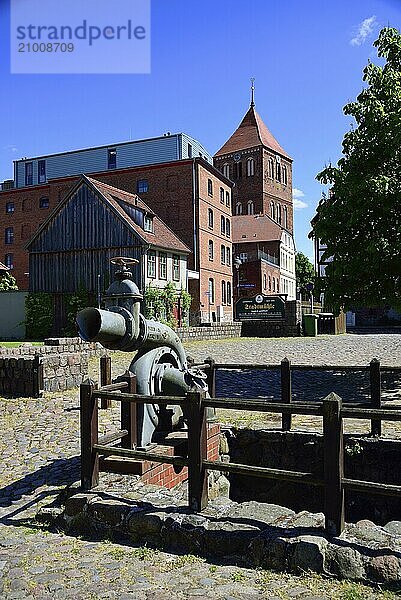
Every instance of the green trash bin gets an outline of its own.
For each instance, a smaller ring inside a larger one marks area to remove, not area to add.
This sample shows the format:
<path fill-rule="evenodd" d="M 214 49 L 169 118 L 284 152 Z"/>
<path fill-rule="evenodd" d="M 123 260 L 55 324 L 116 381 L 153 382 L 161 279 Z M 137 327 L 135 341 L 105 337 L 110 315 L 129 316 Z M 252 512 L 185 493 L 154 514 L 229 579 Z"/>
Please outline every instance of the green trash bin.
<path fill-rule="evenodd" d="M 304 317 L 304 334 L 307 336 L 317 337 L 318 326 L 317 323 L 319 318 L 318 315 L 312 314 L 304 314 L 303 319 Z"/>

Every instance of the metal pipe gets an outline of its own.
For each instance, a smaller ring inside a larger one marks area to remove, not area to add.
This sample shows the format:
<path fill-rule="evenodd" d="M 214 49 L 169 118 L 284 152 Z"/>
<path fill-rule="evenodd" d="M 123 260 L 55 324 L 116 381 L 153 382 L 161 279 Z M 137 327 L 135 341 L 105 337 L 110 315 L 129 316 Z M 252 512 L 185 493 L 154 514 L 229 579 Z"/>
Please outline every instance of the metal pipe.
<path fill-rule="evenodd" d="M 76 319 L 81 337 L 86 341 L 93 342 L 91 341 L 108 342 L 115 342 L 124 337 L 126 332 L 126 322 L 123 316 L 117 313 L 92 307 L 88 307 L 78 313 Z"/>

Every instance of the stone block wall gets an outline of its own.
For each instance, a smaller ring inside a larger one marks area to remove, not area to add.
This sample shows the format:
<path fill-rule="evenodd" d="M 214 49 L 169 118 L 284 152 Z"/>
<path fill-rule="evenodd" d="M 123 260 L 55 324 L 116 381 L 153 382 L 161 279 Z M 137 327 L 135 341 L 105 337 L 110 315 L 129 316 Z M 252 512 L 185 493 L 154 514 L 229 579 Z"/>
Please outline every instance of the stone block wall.
<path fill-rule="evenodd" d="M 88 376 L 88 360 L 90 356 L 100 356 L 107 352 L 100 344 L 83 342 L 80 338 L 50 338 L 45 341 L 43 346 L 36 346 L 26 343 L 16 348 L 0 347 L 0 394 L 16 397 L 38 397 L 42 391 L 63 391 L 80 385 Z"/>
<path fill-rule="evenodd" d="M 235 323 L 199 327 L 177 328 L 176 330 L 179 337 L 183 341 L 195 341 L 197 340 L 202 341 L 220 339 L 241 337 L 242 322 L 233 322 Z"/>

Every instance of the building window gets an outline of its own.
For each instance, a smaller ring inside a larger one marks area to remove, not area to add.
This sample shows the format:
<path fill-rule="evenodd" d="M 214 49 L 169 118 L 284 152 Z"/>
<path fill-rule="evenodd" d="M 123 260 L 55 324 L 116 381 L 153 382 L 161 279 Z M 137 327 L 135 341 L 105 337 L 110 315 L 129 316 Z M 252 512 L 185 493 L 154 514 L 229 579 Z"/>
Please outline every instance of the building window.
<path fill-rule="evenodd" d="M 268 173 L 270 178 L 274 179 L 274 162 L 272 158 L 270 158 L 268 162 Z"/>
<path fill-rule="evenodd" d="M 266 290 L 267 290 L 267 277 L 265 273 L 263 276 L 263 289 Z"/>
<path fill-rule="evenodd" d="M 153 218 L 151 215 L 147 214 L 145 214 L 144 217 L 144 230 L 147 232 L 153 233 Z"/>
<path fill-rule="evenodd" d="M 226 253 L 225 246 L 223 245 L 221 245 L 221 264 L 224 265 L 226 261 Z"/>
<path fill-rule="evenodd" d="M 222 188 L 220 188 L 220 203 L 224 204 L 224 189 Z"/>
<path fill-rule="evenodd" d="M 208 179 L 208 194 L 209 196 L 213 196 L 213 183 L 211 179 Z"/>
<path fill-rule="evenodd" d="M 270 207 L 270 215 L 273 220 L 275 220 L 275 207 L 273 202 L 271 202 Z"/>
<path fill-rule="evenodd" d="M 247 214 L 249 215 L 253 215 L 254 213 L 254 205 L 253 201 L 249 201 L 247 204 Z"/>
<path fill-rule="evenodd" d="M 148 192 L 149 188 L 148 180 L 146 179 L 141 179 L 137 181 L 137 193 L 139 194 Z"/>
<path fill-rule="evenodd" d="M 155 278 L 156 276 L 156 255 L 155 251 L 151 250 L 147 252 L 147 276 L 150 278 Z"/>
<path fill-rule="evenodd" d="M 208 211 L 208 227 L 211 229 L 213 229 L 214 223 L 214 219 L 213 210 L 209 208 Z"/>
<path fill-rule="evenodd" d="M 164 252 L 159 252 L 159 279 L 167 280 L 167 254 Z"/>
<path fill-rule="evenodd" d="M 287 207 L 284 207 L 284 227 L 287 228 L 288 228 L 288 211 Z"/>
<path fill-rule="evenodd" d="M 44 160 L 39 160 L 38 163 L 38 183 L 45 183 L 46 181 L 46 161 Z"/>
<path fill-rule="evenodd" d="M 110 149 L 108 149 L 108 169 L 116 169 L 116 154 L 117 156 L 116 149 L 114 148 Z"/>
<path fill-rule="evenodd" d="M 280 182 L 281 182 L 281 167 L 280 163 L 276 162 L 276 180 Z"/>
<path fill-rule="evenodd" d="M 214 279 L 212 278 L 210 278 L 208 284 L 208 291 L 209 301 L 211 304 L 214 303 Z"/>
<path fill-rule="evenodd" d="M 225 303 L 226 305 L 227 300 L 226 291 L 226 282 L 223 280 L 222 279 L 221 286 L 221 297 L 223 306 Z"/>
<path fill-rule="evenodd" d="M 240 162 L 238 162 L 233 164 L 233 178 L 236 179 L 242 178 L 242 163 Z"/>
<path fill-rule="evenodd" d="M 10 253 L 5 255 L 5 266 L 9 268 L 9 269 L 13 269 L 14 268 L 13 259 L 13 254 Z"/>
<path fill-rule="evenodd" d="M 14 238 L 14 234 L 13 227 L 9 227 L 5 229 L 5 244 L 9 245 L 12 244 L 13 244 Z"/>
<path fill-rule="evenodd" d="M 212 261 L 214 257 L 214 248 L 213 241 L 211 240 L 209 240 L 208 246 L 208 250 L 209 260 Z"/>
<path fill-rule="evenodd" d="M 282 220 L 282 215 L 281 206 L 279 203 L 277 206 L 277 219 L 279 224 L 281 224 Z"/>
<path fill-rule="evenodd" d="M 221 234 L 224 235 L 225 233 L 225 217 L 223 216 L 221 216 Z"/>
<path fill-rule="evenodd" d="M 26 163 L 25 164 L 25 185 L 32 185 L 33 183 L 33 164 L 32 162 L 28 162 Z"/>
<path fill-rule="evenodd" d="M 222 171 L 223 174 L 228 180 L 230 176 L 230 165 L 227 163 L 226 162 L 223 166 Z"/>
<path fill-rule="evenodd" d="M 188 158 L 192 158 L 193 154 L 193 150 L 192 145 L 188 143 L 187 150 L 188 154 Z"/>
<path fill-rule="evenodd" d="M 9 214 L 14 213 L 15 209 L 15 207 L 14 202 L 10 202 L 6 203 L 6 213 Z"/>
<path fill-rule="evenodd" d="M 252 176 L 254 176 L 255 172 L 255 162 L 253 158 L 248 158 L 246 164 L 246 171 L 247 177 Z"/>
<path fill-rule="evenodd" d="M 275 285 L 275 279 L 273 276 L 272 280 L 273 278 L 273 292 L 277 291 L 276 290 Z"/>
<path fill-rule="evenodd" d="M 230 194 L 227 190 L 225 196 L 226 202 L 226 206 L 229 207 L 230 207 Z"/>
<path fill-rule="evenodd" d="M 231 264 L 231 251 L 229 247 L 226 247 L 226 263 L 229 267 Z"/>
<path fill-rule="evenodd" d="M 173 276 L 173 280 L 175 281 L 179 281 L 180 279 L 180 257 L 177 255 L 173 255 L 172 258 Z"/>
<path fill-rule="evenodd" d="M 238 202 L 236 205 L 236 215 L 242 215 L 242 203 Z"/>
<path fill-rule="evenodd" d="M 227 304 L 230 305 L 231 305 L 232 292 L 231 291 L 231 282 L 227 281 Z"/>
<path fill-rule="evenodd" d="M 282 183 L 285 185 L 287 185 L 287 168 L 284 164 L 282 167 Z"/>
<path fill-rule="evenodd" d="M 41 209 L 45 209 L 49 208 L 49 198 L 47 197 L 41 197 L 39 201 L 39 208 Z"/>
<path fill-rule="evenodd" d="M 269 290 L 270 292 L 272 288 L 271 285 L 272 287 L 271 281 L 271 277 L 269 274 L 268 279 L 269 286 Z"/>
<path fill-rule="evenodd" d="M 226 236 L 229 237 L 230 237 L 231 233 L 231 228 L 230 221 L 227 217 L 226 222 Z"/>

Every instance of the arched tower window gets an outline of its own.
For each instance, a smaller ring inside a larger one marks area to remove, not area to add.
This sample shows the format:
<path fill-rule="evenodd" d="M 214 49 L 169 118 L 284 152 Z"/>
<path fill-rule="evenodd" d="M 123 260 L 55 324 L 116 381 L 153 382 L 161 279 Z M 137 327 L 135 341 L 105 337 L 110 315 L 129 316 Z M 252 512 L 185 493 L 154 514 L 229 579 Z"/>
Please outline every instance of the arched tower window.
<path fill-rule="evenodd" d="M 271 202 L 270 205 L 270 215 L 273 220 L 275 220 L 275 206 L 273 202 Z"/>
<path fill-rule="evenodd" d="M 286 207 L 284 207 L 284 227 L 287 228 L 288 228 L 288 208 Z"/>
<path fill-rule="evenodd" d="M 285 185 L 287 185 L 287 168 L 284 164 L 282 167 L 282 183 Z"/>
<path fill-rule="evenodd" d="M 247 206 L 247 214 L 249 215 L 253 215 L 254 213 L 254 205 L 253 201 L 248 201 Z"/>
<path fill-rule="evenodd" d="M 280 182 L 281 182 L 281 167 L 280 163 L 276 163 L 276 180 Z"/>
<path fill-rule="evenodd" d="M 277 206 L 277 220 L 280 225 L 282 222 L 282 211 L 281 206 L 279 203 Z"/>
<path fill-rule="evenodd" d="M 247 177 L 252 176 L 254 176 L 255 172 L 255 162 L 253 158 L 248 158 L 246 162 L 246 171 Z"/>
<path fill-rule="evenodd" d="M 226 162 L 223 166 L 222 171 L 223 175 L 228 178 L 229 178 L 230 174 L 230 165 L 227 163 Z"/>
<path fill-rule="evenodd" d="M 270 158 L 268 162 L 268 171 L 269 177 L 273 179 L 274 177 L 274 162 L 272 158 Z"/>
<path fill-rule="evenodd" d="M 242 215 L 242 203 L 238 202 L 236 205 L 236 215 Z"/>

